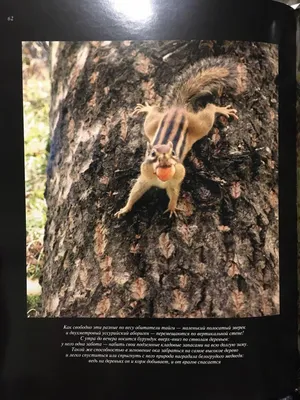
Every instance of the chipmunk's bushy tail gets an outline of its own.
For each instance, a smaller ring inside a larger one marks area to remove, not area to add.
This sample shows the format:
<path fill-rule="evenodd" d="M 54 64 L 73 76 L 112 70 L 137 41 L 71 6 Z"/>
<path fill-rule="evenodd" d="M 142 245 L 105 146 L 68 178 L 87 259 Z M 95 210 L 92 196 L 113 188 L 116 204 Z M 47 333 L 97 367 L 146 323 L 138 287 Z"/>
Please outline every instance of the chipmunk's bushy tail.
<path fill-rule="evenodd" d="M 246 68 L 243 64 L 238 63 L 234 59 L 226 57 L 212 57 L 201 60 L 190 67 L 181 75 L 176 79 L 174 83 L 170 88 L 164 100 L 163 104 L 165 107 L 174 106 L 183 106 L 193 102 L 198 98 L 204 95 L 213 94 L 220 96 L 225 89 L 236 95 L 246 91 L 246 77 L 247 73 Z"/>

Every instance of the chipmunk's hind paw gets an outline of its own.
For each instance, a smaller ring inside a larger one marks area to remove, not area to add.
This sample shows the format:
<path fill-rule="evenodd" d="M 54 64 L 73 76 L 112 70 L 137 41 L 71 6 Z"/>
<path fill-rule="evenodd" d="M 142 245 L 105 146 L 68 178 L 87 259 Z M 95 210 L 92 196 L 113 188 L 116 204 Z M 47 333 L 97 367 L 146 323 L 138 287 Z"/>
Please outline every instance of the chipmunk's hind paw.
<path fill-rule="evenodd" d="M 169 212 L 170 213 L 169 218 L 171 218 L 174 214 L 176 218 L 177 216 L 178 218 L 178 213 L 176 212 L 181 211 L 182 211 L 181 209 L 176 207 L 177 208 L 168 208 L 168 209 L 164 211 L 164 215 L 165 214 Z"/>

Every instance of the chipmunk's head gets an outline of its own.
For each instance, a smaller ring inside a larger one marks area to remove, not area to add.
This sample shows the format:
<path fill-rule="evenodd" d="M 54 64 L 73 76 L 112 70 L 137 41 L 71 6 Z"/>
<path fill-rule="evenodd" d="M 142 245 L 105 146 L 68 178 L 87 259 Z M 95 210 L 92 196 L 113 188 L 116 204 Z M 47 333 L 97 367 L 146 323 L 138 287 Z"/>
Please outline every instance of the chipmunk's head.
<path fill-rule="evenodd" d="M 175 166 L 179 161 L 174 151 L 172 142 L 168 142 L 168 144 L 156 145 L 152 146 L 149 142 L 147 146 L 146 160 L 153 165 L 153 173 L 162 181 L 167 181 L 173 178 L 175 171 Z"/>

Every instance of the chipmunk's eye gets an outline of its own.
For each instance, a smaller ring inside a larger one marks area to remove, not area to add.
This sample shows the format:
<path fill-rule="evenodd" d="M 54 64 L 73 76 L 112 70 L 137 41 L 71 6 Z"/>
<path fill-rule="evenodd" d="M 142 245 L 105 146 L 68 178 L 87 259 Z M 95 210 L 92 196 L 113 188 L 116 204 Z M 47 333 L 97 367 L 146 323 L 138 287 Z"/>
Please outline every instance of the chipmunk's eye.
<path fill-rule="evenodd" d="M 172 156 L 175 156 L 176 154 L 174 150 L 172 150 Z"/>
<path fill-rule="evenodd" d="M 151 152 L 151 156 L 154 157 L 156 156 L 156 152 L 154 150 Z"/>

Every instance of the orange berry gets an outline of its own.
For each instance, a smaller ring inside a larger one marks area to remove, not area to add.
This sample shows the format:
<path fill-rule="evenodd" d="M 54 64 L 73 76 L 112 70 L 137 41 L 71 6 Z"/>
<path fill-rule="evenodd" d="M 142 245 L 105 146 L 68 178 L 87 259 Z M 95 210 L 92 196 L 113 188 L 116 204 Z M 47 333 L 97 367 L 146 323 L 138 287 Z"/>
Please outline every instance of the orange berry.
<path fill-rule="evenodd" d="M 156 174 L 159 179 L 164 182 L 169 180 L 172 179 L 175 173 L 175 168 L 173 165 L 172 167 L 164 168 L 158 167 L 156 171 Z"/>

